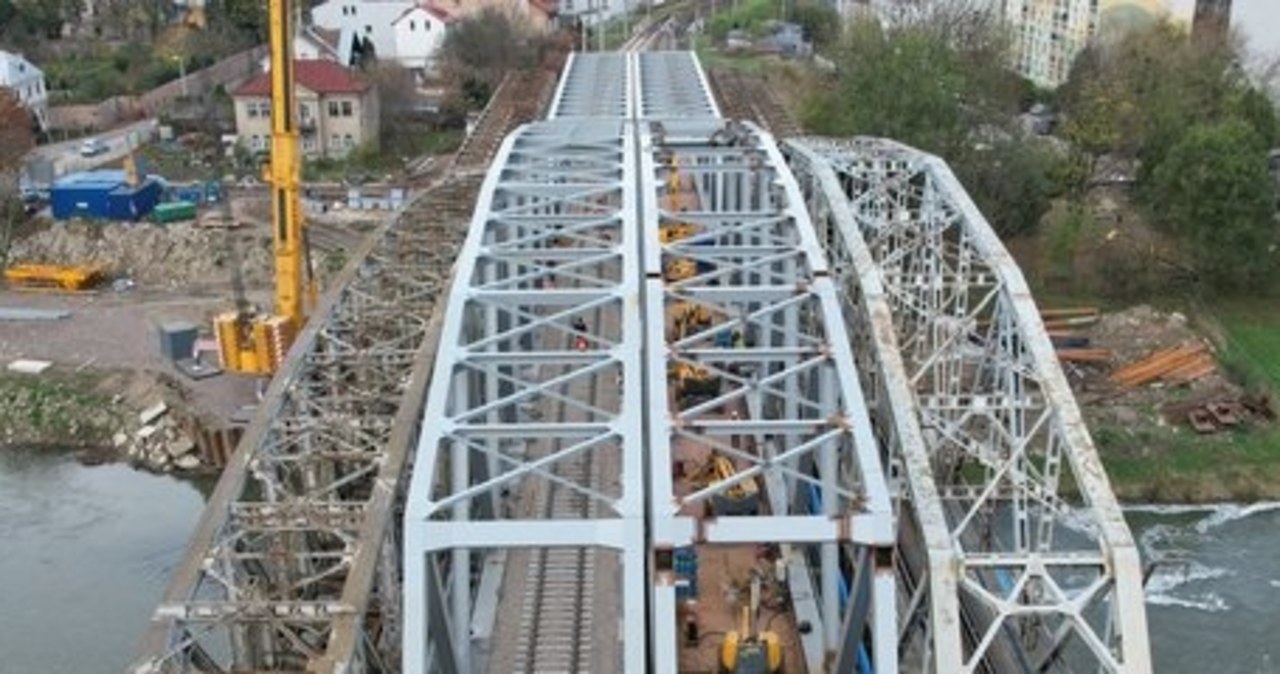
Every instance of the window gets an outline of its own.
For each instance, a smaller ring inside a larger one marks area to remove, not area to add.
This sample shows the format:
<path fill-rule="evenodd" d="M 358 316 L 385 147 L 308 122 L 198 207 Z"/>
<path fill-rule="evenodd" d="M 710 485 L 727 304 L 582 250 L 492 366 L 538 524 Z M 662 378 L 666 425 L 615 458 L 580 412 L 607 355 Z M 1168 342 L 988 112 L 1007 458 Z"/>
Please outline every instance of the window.
<path fill-rule="evenodd" d="M 371 25 L 366 25 L 365 28 L 365 33 L 369 35 L 372 31 L 372 29 Z"/>
<path fill-rule="evenodd" d="M 303 138 L 303 148 L 304 152 L 309 153 L 313 153 L 316 149 L 316 139 L 312 136 L 307 136 Z"/>
<path fill-rule="evenodd" d="M 409 24 L 409 30 L 412 31 L 416 30 L 416 22 L 410 19 Z"/>
<path fill-rule="evenodd" d="M 353 103 L 349 100 L 339 101 L 331 99 L 328 103 L 328 115 L 331 117 L 349 117 L 353 116 Z"/>
<path fill-rule="evenodd" d="M 257 102 L 253 101 L 248 101 L 245 105 L 246 116 L 250 118 L 255 118 L 259 117 L 258 112 Z"/>
<path fill-rule="evenodd" d="M 332 134 L 330 140 L 329 147 L 330 151 L 338 148 L 340 141 L 340 136 L 337 134 Z"/>
<path fill-rule="evenodd" d="M 346 134 L 343 139 L 343 147 L 347 149 L 354 147 L 354 142 L 353 138 L 351 134 Z"/>
<path fill-rule="evenodd" d="M 301 120 L 306 121 L 310 120 L 312 117 L 312 110 L 310 104 L 303 103 L 299 105 L 299 116 Z"/>

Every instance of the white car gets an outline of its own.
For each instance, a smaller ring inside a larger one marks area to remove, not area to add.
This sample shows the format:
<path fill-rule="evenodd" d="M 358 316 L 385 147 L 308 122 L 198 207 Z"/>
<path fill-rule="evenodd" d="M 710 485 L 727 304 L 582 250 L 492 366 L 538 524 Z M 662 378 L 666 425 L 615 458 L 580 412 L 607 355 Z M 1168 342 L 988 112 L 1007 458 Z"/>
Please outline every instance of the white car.
<path fill-rule="evenodd" d="M 80 154 L 84 157 L 91 157 L 107 151 L 108 147 L 104 141 L 94 138 L 85 139 L 80 148 Z"/>

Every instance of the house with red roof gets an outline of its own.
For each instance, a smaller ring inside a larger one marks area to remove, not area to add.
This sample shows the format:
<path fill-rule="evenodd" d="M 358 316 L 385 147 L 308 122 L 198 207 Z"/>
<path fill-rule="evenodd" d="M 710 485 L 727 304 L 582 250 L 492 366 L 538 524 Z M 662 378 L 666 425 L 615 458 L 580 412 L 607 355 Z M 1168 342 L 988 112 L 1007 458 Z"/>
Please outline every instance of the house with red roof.
<path fill-rule="evenodd" d="M 342 157 L 358 146 L 377 143 L 379 132 L 379 102 L 376 90 L 369 81 L 336 63 L 328 60 L 297 60 L 295 64 L 298 124 L 302 153 L 309 157 Z M 271 85 L 270 72 L 250 80 L 232 93 L 239 142 L 252 151 L 265 152 L 269 150 L 271 134 Z"/>

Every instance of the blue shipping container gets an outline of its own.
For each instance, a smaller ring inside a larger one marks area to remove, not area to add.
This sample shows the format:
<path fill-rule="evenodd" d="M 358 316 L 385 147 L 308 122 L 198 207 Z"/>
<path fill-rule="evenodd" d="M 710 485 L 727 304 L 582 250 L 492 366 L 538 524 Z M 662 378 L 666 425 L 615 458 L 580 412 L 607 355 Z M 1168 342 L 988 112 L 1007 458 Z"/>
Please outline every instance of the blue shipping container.
<path fill-rule="evenodd" d="M 76 217 L 116 220 L 136 221 L 148 215 L 159 200 L 161 191 L 159 182 L 150 177 L 136 187 L 127 185 L 124 170 L 99 170 L 68 175 L 56 181 L 51 190 L 50 200 L 54 218 L 60 220 Z"/>

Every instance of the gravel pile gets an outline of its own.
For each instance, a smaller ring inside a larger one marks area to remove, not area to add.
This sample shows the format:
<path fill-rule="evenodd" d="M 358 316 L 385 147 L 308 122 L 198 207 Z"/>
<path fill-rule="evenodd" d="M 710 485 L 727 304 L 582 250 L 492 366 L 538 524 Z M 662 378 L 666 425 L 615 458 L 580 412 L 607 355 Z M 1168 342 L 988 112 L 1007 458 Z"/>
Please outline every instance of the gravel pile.
<path fill-rule="evenodd" d="M 271 283 L 272 259 L 269 236 L 257 230 L 226 230 L 198 228 L 188 223 L 160 226 L 147 223 L 95 223 L 73 221 L 59 224 L 14 243 L 10 258 L 13 262 L 40 262 L 58 264 L 105 264 L 114 278 L 129 278 L 142 287 L 163 288 L 181 288 L 213 284 L 224 285 L 231 280 L 231 260 L 239 259 L 245 285 L 252 287 Z M 236 245 L 234 258 L 230 244 Z"/>

